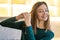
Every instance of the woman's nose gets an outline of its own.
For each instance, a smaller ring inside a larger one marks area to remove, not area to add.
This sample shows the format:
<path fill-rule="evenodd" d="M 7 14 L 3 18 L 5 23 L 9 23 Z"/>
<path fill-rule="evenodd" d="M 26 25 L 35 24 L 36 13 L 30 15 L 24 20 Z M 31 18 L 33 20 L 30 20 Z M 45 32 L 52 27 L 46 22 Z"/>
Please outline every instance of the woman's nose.
<path fill-rule="evenodd" d="M 43 14 L 45 15 L 46 13 L 44 10 Z"/>

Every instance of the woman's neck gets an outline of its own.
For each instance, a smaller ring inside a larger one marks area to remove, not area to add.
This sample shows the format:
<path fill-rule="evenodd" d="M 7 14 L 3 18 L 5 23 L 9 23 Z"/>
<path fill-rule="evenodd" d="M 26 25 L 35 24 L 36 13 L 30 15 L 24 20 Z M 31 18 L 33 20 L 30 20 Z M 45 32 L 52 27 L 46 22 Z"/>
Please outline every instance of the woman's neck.
<path fill-rule="evenodd" d="M 44 29 L 44 21 L 37 21 L 37 27 L 43 29 Z"/>

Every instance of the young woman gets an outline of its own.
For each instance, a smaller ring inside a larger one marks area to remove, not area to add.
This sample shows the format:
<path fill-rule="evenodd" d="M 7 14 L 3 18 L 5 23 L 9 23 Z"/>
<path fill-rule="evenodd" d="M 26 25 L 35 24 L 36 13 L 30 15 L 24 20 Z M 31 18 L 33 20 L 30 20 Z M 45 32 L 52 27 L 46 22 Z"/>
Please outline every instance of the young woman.
<path fill-rule="evenodd" d="M 50 27 L 49 16 L 49 12 L 47 4 L 44 2 L 38 2 L 34 4 L 30 13 L 26 12 L 23 13 L 18 15 L 18 16 L 10 18 L 5 20 L 0 23 L 3 27 L 4 26 L 8 27 L 22 30 L 22 35 L 21 40 L 50 40 L 54 37 L 54 33 L 51 31 Z M 24 18 L 24 21 L 15 22 L 21 19 Z"/>

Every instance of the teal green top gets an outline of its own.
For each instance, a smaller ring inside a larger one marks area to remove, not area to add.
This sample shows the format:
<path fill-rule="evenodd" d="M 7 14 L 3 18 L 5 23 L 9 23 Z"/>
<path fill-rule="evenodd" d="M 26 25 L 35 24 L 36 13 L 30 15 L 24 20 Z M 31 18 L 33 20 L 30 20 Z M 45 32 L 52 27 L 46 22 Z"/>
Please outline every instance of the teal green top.
<path fill-rule="evenodd" d="M 54 37 L 54 33 L 50 30 L 47 30 L 47 32 L 45 32 L 45 29 L 43 29 L 37 28 L 37 32 L 38 33 L 34 34 L 32 26 L 26 27 L 24 26 L 26 26 L 24 21 L 15 22 L 17 21 L 15 17 L 11 17 L 11 18 L 5 20 L 1 22 L 0 21 L 0 25 L 11 28 L 22 30 L 22 35 L 21 40 L 50 40 Z"/>

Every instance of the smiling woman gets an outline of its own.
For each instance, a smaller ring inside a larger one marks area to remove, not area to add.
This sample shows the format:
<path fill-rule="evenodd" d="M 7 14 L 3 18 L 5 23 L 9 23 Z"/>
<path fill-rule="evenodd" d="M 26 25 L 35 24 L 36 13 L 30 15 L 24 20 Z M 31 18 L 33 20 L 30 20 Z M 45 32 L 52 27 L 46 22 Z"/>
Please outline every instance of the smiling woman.
<path fill-rule="evenodd" d="M 29 26 L 29 25 L 32 25 L 33 30 L 34 34 L 36 33 L 37 29 L 41 28 L 41 29 L 47 29 L 48 30 L 49 29 L 50 30 L 49 24 L 51 23 L 49 22 L 49 18 L 51 18 L 51 20 L 50 21 L 52 22 L 51 26 L 52 26 L 52 29 L 53 29 L 54 33 L 52 32 L 52 34 L 54 34 L 55 33 L 55 37 L 58 37 L 59 36 L 60 39 L 60 36 L 58 34 L 60 30 L 59 29 L 60 26 L 59 25 L 60 24 L 60 1 L 59 0 L 50 0 L 48 1 L 48 0 L 0 0 L 0 10 L 1 12 L 0 12 L 0 15 L 1 17 L 12 17 L 12 18 L 10 18 L 2 22 L 2 24 L 1 25 L 9 27 L 8 26 L 12 28 L 15 28 L 13 26 L 15 26 L 16 27 L 16 29 L 19 29 L 20 28 L 20 22 L 17 22 L 17 24 L 16 24 L 16 21 L 18 21 L 19 20 L 22 19 L 21 17 L 21 13 L 24 13 L 22 15 L 29 15 L 29 14 L 25 14 L 25 11 L 26 13 L 31 13 L 31 16 L 32 16 L 32 22 L 31 23 L 30 22 L 28 22 L 28 20 L 26 22 L 24 21 L 22 22 L 21 27 L 23 24 L 25 27 L 26 25 Z M 36 7 L 37 5 L 33 7 L 32 9 L 31 8 L 34 3 L 38 1 L 45 1 L 48 4 L 48 7 L 46 5 L 43 4 L 36 8 L 36 9 L 34 7 Z M 25 38 L 25 36 L 23 36 L 23 40 Z M 25 29 L 23 29 L 23 32 L 26 32 L 24 31 Z M 20 15 L 20 16 L 17 16 L 17 15 Z M 23 19 L 24 19 L 24 16 L 23 16 Z M 25 17 L 25 20 L 26 20 L 26 17 Z M 30 19 L 27 17 L 27 19 Z M 8 22 L 11 22 L 11 23 L 8 23 Z M 36 26 L 37 26 L 37 29 L 36 29 Z M 36 18 L 37 20 L 34 19 Z M 48 8 L 50 9 L 48 10 Z M 35 17 L 34 15 L 36 15 Z M 49 15 L 51 16 L 49 17 Z M 14 18 L 13 16 L 15 16 Z M 54 21 L 53 23 L 52 21 Z M 7 24 L 5 22 L 7 22 Z M 36 14 L 33 14 L 36 13 Z M 19 25 L 19 28 L 18 25 Z M 36 36 L 36 35 L 33 35 Z M 39 35 L 38 36 L 40 37 Z M 57 21 L 59 21 L 57 22 Z M 35 23 L 35 22 L 37 22 Z M 7 24 L 9 24 L 7 25 Z M 42 25 L 42 24 L 44 24 Z M 55 25 L 55 24 L 57 24 Z M 56 28 L 54 29 L 54 28 Z M 34 38 L 36 38 L 34 37 Z M 27 11 L 27 12 L 26 11 Z M 29 21 L 30 21 L 30 20 Z M 43 21 L 42 20 L 43 20 Z M 27 22 L 27 23 L 26 22 Z M 47 24 L 48 23 L 48 24 Z M 15 25 L 16 24 L 16 25 Z M 17 27 L 16 26 L 17 26 Z M 55 27 L 54 26 L 55 26 Z M 39 32 L 38 32 L 39 33 Z M 23 34 L 22 34 L 23 35 Z M 24 34 L 25 35 L 25 34 Z M 49 35 L 50 36 L 50 35 Z M 54 36 L 54 35 L 53 35 Z M 38 38 L 38 37 L 37 38 Z"/>
<path fill-rule="evenodd" d="M 31 15 L 27 12 L 22 12 L 24 13 L 17 15 L 19 16 L 9 18 L 1 22 L 0 25 L 8 27 L 17 29 L 22 30 L 22 35 L 21 40 L 51 40 L 54 36 L 54 34 L 50 28 L 49 14 L 48 7 L 46 3 L 44 2 L 38 2 L 34 4 L 30 13 L 31 13 Z M 24 21 L 15 22 L 18 21 L 19 19 L 23 19 L 24 18 Z M 21 18 L 21 14 L 23 17 L 23 18 Z M 39 10 L 39 11 L 38 12 L 38 10 Z"/>

